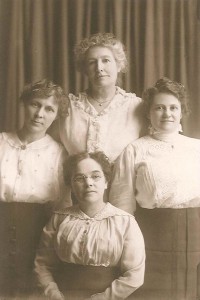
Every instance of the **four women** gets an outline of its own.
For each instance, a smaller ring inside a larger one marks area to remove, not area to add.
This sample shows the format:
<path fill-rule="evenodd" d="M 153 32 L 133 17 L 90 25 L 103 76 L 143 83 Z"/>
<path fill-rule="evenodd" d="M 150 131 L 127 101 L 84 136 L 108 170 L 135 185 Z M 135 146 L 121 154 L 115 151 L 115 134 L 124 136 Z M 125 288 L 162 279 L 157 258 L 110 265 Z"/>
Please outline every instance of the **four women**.
<path fill-rule="evenodd" d="M 153 299 L 188 300 L 197 299 L 200 295 L 200 240 L 199 236 L 200 220 L 200 141 L 180 134 L 181 127 L 180 122 L 183 114 L 188 112 L 187 97 L 184 86 L 166 78 L 157 81 L 155 85 L 144 92 L 144 99 L 147 110 L 147 116 L 150 121 L 150 134 L 145 136 L 130 144 L 123 152 L 116 163 L 110 195 L 110 202 L 116 206 L 130 213 L 134 213 L 144 236 L 147 256 L 144 286 L 140 290 L 144 298 Z"/>
<path fill-rule="evenodd" d="M 0 236 L 1 240 L 0 253 L 0 287 L 2 295 L 30 292 L 32 284 L 32 270 L 35 253 L 42 227 L 46 224 L 53 208 L 54 214 L 45 227 L 35 261 L 35 271 L 46 296 L 53 300 L 70 299 L 105 299 L 110 300 L 125 299 L 143 284 L 145 257 L 143 234 L 147 253 L 145 282 L 143 287 L 134 293 L 134 299 L 151 299 L 190 300 L 200 298 L 200 241 L 198 234 L 200 223 L 200 142 L 180 134 L 182 115 L 188 111 L 187 97 L 183 86 L 166 78 L 160 79 L 154 86 L 144 92 L 143 101 L 134 94 L 127 93 L 116 85 L 120 73 L 126 70 L 126 58 L 123 46 L 112 34 L 96 34 L 80 42 L 75 49 L 78 70 L 87 76 L 89 81 L 89 88 L 77 96 L 70 94 L 66 97 L 60 87 L 47 80 L 41 81 L 27 87 L 22 94 L 25 110 L 25 119 L 23 128 L 15 133 L 1 133 L 0 138 L 1 149 L 0 154 L 1 189 L 0 194 Z M 64 186 L 62 165 L 66 154 L 61 146 L 45 133 L 60 113 L 58 122 L 60 138 L 70 156 L 64 170 L 65 180 L 68 187 Z M 109 200 L 114 206 L 104 201 L 103 196 L 111 175 L 111 167 L 109 160 L 114 162 L 119 155 L 115 165 Z M 150 126 L 148 135 L 138 139 L 144 122 L 142 110 L 145 106 Z M 68 208 L 57 208 L 70 205 L 70 187 L 77 204 Z M 132 214 L 136 216 L 141 232 Z"/>

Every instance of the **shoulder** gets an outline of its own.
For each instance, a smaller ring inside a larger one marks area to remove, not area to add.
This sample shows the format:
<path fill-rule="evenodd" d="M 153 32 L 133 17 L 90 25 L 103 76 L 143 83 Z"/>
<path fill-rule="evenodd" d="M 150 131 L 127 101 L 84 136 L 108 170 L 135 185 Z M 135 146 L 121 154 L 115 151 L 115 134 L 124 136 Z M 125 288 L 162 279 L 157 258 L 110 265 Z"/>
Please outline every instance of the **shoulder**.
<path fill-rule="evenodd" d="M 124 99 L 128 100 L 132 103 L 138 104 L 138 105 L 142 103 L 143 102 L 141 98 L 135 95 L 137 94 L 133 93 L 127 92 L 121 88 L 117 86 L 116 89 L 116 94 L 121 95 Z"/>
<path fill-rule="evenodd" d="M 136 148 L 137 149 L 140 148 L 145 147 L 151 144 L 153 140 L 149 135 L 145 135 L 147 136 L 144 136 L 133 141 L 129 144 L 127 146 L 124 150 L 124 152 L 134 152 Z"/>
<path fill-rule="evenodd" d="M 54 139 L 48 134 L 47 134 L 45 138 L 45 142 L 48 147 L 51 147 L 61 152 L 62 151 L 64 150 L 64 146 L 60 143 L 58 142 Z"/>
<path fill-rule="evenodd" d="M 186 136 L 180 134 L 179 136 L 179 140 L 181 144 L 185 145 L 186 147 L 190 147 L 200 149 L 200 139 L 190 137 Z"/>
<path fill-rule="evenodd" d="M 20 146 L 19 141 L 19 140 L 16 133 L 14 132 L 3 132 L 1 133 L 0 134 L 0 142 L 3 143 L 7 143 L 11 146 L 14 147 L 18 147 Z"/>
<path fill-rule="evenodd" d="M 123 210 L 114 206 L 109 202 L 106 204 L 105 215 L 106 213 L 107 217 L 119 217 L 126 218 L 135 219 L 134 216 Z"/>

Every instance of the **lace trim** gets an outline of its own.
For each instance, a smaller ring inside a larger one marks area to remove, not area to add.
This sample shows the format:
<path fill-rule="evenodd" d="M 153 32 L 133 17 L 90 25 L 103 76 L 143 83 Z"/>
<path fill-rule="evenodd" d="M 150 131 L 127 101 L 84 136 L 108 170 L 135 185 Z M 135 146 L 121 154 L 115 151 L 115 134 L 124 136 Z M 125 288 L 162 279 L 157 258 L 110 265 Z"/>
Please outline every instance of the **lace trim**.
<path fill-rule="evenodd" d="M 106 108 L 100 113 L 97 112 L 89 102 L 88 100 L 88 96 L 86 91 L 78 94 L 78 96 L 72 95 L 74 94 L 69 94 L 69 96 L 68 96 L 71 101 L 72 105 L 73 105 L 79 109 L 84 111 L 94 117 L 100 115 L 108 114 L 109 112 L 110 111 L 115 109 L 120 106 L 123 106 L 121 105 L 127 101 L 125 100 L 132 98 L 132 99 L 136 98 L 136 95 L 133 93 L 127 93 L 122 89 L 120 87 L 116 87 L 116 92 L 115 96 L 107 108 Z M 117 95 L 121 95 L 124 97 L 117 97 L 117 99 L 115 98 Z"/>
<path fill-rule="evenodd" d="M 117 208 L 112 205 L 108 202 L 107 202 L 104 208 L 92 218 L 88 216 L 82 211 L 80 209 L 78 205 L 75 205 L 66 209 L 62 211 L 56 211 L 57 214 L 65 215 L 69 215 L 80 219 L 85 220 L 87 219 L 100 221 L 107 218 L 114 216 L 127 216 L 134 217 L 128 213 Z"/>
<path fill-rule="evenodd" d="M 177 139 L 160 140 L 151 136 L 145 136 L 137 141 L 132 145 L 136 145 L 136 153 L 138 153 L 139 163 L 143 161 L 147 163 L 147 170 L 150 175 L 151 185 L 155 186 L 155 191 L 154 200 L 157 207 L 175 207 L 187 203 L 193 199 L 200 196 L 200 187 L 198 183 L 199 178 L 200 156 L 200 144 L 197 140 L 180 135 L 177 135 Z M 184 148 L 185 150 L 184 156 L 181 155 Z M 189 178 L 191 178 L 189 186 L 187 183 Z"/>

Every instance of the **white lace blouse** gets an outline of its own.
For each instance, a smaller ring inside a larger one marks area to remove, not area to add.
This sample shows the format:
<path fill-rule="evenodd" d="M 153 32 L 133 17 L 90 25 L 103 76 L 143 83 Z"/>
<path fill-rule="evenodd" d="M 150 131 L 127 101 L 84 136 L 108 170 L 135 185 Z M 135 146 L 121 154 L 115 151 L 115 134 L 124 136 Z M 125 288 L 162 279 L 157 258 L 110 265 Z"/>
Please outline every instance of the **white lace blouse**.
<path fill-rule="evenodd" d="M 68 95 L 68 103 L 66 103 L 67 116 L 61 118 L 59 123 L 60 138 L 66 149 L 70 155 L 85 151 L 91 152 L 98 151 L 104 151 L 107 156 L 112 160 L 115 160 L 126 146 L 132 141 L 139 137 L 142 123 L 143 123 L 141 105 L 142 107 L 142 100 L 131 93 L 127 93 L 117 86 L 115 96 L 107 108 L 100 113 L 98 113 L 88 100 L 88 96 L 86 92 L 81 93 L 77 96 L 70 94 Z"/>
<path fill-rule="evenodd" d="M 66 263 L 71 263 L 92 266 L 101 266 L 108 267 L 119 266 L 121 271 L 121 276 L 112 282 L 112 285 L 108 287 L 105 291 L 92 297 L 92 299 L 117 300 L 126 298 L 143 283 L 144 278 L 145 254 L 143 237 L 138 225 L 133 216 L 107 203 L 102 211 L 91 218 L 85 214 L 76 206 L 69 208 L 62 212 L 56 212 L 50 221 L 44 229 L 37 255 L 36 254 L 35 269 L 36 273 L 41 285 L 46 288 L 54 280 L 50 271 L 57 262 L 57 258 Z"/>
<path fill-rule="evenodd" d="M 114 205 L 131 213 L 136 210 L 136 200 L 141 207 L 151 209 L 156 207 L 167 208 L 200 207 L 200 140 L 194 139 L 178 134 L 166 135 L 145 136 L 130 144 L 123 152 L 116 163 L 109 197 L 109 201 Z"/>
<path fill-rule="evenodd" d="M 66 152 L 62 146 L 56 142 L 48 135 L 41 139 L 26 145 L 24 145 L 19 139 L 16 133 L 0 133 L 0 201 L 9 202 L 20 202 L 43 203 L 62 200 L 62 199 L 66 198 L 67 187 L 66 189 L 63 178 L 63 161 L 66 156 Z M 69 203 L 65 205 L 69 206 L 72 203 Z"/>

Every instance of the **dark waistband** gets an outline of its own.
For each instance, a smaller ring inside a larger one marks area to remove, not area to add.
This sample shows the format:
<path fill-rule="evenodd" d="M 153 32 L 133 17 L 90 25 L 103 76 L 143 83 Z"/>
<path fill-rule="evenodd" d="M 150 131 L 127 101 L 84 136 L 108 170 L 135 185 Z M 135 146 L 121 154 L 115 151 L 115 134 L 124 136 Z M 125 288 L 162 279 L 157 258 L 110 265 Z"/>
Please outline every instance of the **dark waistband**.
<path fill-rule="evenodd" d="M 57 280 L 59 287 L 63 290 L 85 290 L 85 289 L 101 291 L 105 290 L 112 282 L 114 280 L 119 277 L 120 273 L 119 268 L 115 267 L 92 266 L 86 266 L 73 264 L 63 263 L 59 269 L 59 270 L 55 276 Z"/>

